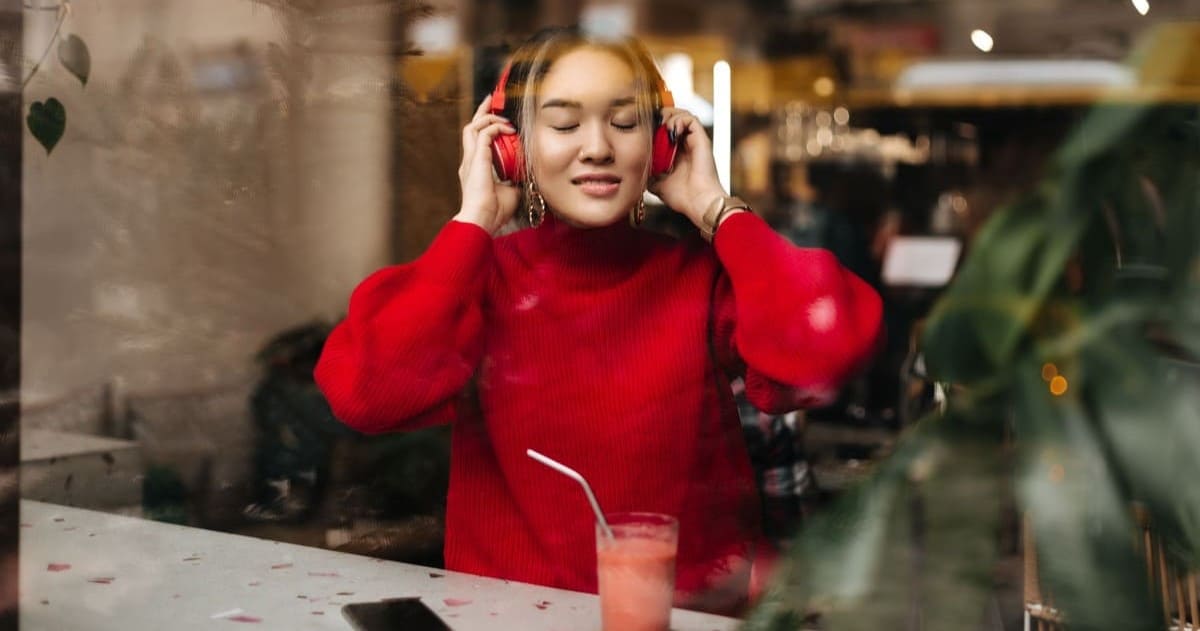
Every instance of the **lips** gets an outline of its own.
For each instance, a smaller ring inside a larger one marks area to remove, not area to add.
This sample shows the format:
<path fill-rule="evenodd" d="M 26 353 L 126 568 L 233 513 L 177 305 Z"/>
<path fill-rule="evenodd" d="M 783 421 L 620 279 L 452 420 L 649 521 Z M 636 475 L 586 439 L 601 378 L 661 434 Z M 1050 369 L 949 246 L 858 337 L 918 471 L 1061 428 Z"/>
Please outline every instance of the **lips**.
<path fill-rule="evenodd" d="M 585 174 L 572 179 L 572 183 L 580 188 L 582 192 L 590 196 L 599 197 L 609 197 L 616 194 L 619 189 L 621 179 L 613 174 Z"/>

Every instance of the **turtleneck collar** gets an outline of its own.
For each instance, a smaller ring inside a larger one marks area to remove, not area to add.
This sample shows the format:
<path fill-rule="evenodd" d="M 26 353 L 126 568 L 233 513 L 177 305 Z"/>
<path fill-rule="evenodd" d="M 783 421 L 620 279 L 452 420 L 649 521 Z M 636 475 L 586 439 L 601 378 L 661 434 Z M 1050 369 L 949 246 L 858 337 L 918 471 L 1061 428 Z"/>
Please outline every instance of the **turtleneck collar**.
<path fill-rule="evenodd" d="M 649 255 L 653 240 L 646 232 L 632 227 L 624 220 L 599 228 L 576 228 L 547 212 L 540 227 L 523 230 L 518 241 L 518 249 L 536 274 L 558 278 L 574 285 L 599 286 L 616 283 L 633 274 Z"/>

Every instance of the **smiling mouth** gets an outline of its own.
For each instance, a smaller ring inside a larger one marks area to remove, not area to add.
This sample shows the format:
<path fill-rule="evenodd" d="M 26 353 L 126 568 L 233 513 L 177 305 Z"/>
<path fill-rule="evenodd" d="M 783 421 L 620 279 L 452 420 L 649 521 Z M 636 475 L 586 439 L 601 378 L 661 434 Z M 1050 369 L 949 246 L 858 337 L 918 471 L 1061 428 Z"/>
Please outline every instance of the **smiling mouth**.
<path fill-rule="evenodd" d="M 615 176 L 603 175 L 583 176 L 573 179 L 572 183 L 579 187 L 582 192 L 590 196 L 599 197 L 608 197 L 616 194 L 619 189 L 620 182 L 620 178 Z"/>

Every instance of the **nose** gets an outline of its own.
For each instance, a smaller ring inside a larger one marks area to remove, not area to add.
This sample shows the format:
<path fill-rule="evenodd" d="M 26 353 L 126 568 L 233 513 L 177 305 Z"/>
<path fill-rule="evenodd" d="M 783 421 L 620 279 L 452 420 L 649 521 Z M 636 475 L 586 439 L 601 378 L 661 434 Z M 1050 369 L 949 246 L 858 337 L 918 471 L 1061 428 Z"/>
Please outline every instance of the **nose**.
<path fill-rule="evenodd" d="M 613 161 L 613 146 L 608 134 L 607 126 L 602 124 L 592 124 L 583 126 L 582 145 L 580 151 L 580 159 L 585 162 L 601 164 Z"/>

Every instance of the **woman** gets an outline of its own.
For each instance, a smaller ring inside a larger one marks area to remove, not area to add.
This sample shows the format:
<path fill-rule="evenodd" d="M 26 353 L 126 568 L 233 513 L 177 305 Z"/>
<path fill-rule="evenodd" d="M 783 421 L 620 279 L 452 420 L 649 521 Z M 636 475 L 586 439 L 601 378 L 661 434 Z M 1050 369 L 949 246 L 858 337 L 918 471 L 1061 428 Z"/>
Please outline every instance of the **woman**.
<path fill-rule="evenodd" d="M 730 613 L 745 604 L 751 559 L 760 530 L 758 498 L 729 383 L 744 374 L 749 398 L 762 410 L 782 411 L 825 400 L 868 358 L 880 331 L 880 299 L 825 251 L 795 249 L 720 188 L 709 140 L 694 115 L 659 104 L 657 69 L 638 43 L 590 41 L 571 29 L 539 33 L 515 53 L 503 115 L 491 112 L 486 99 L 463 130 L 462 207 L 417 261 L 376 272 L 354 291 L 347 318 L 331 333 L 315 375 L 339 419 L 362 432 L 386 432 L 454 422 L 445 557 L 449 569 L 578 590 L 596 590 L 593 516 L 577 484 L 525 456 L 530 447 L 574 467 L 589 480 L 604 511 L 657 511 L 677 516 L 681 525 L 677 569 L 678 606 Z M 503 135 L 521 139 L 526 191 L 523 213 L 537 226 L 496 237 L 518 208 L 522 189 L 493 177 L 492 144 Z M 714 240 L 674 239 L 635 228 L 647 186 Z M 672 172 L 650 182 L 652 134 L 659 123 L 679 145 Z"/>

